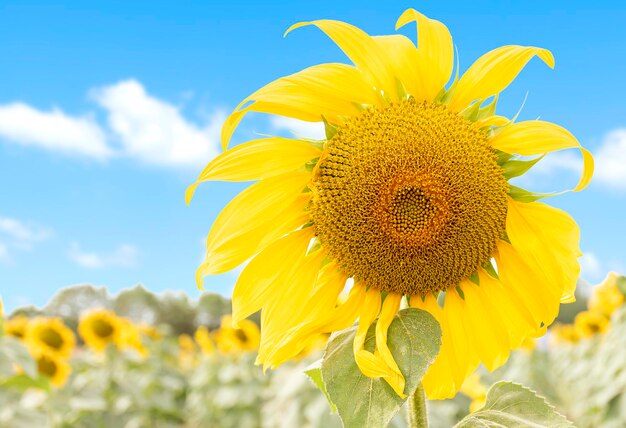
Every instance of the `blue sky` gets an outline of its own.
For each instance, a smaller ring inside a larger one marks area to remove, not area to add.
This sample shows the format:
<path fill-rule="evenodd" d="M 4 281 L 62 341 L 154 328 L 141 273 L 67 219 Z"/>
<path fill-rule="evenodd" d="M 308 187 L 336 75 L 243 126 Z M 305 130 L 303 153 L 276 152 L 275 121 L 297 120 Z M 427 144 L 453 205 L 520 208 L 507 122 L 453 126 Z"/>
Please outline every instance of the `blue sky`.
<path fill-rule="evenodd" d="M 301 20 L 332 18 L 354 23 L 372 34 L 392 34 L 395 21 L 406 7 L 414 7 L 448 25 L 458 47 L 462 70 L 484 52 L 504 44 L 536 45 L 551 49 L 557 58 L 554 72 L 534 59 L 500 100 L 501 112 L 514 115 L 528 92 L 521 119 L 543 118 L 568 127 L 597 157 L 597 175 L 589 188 L 580 194 L 568 194 L 549 202 L 570 211 L 582 228 L 583 276 L 591 282 L 599 281 L 610 269 L 626 271 L 626 226 L 622 214 L 626 209 L 626 87 L 623 82 L 626 7 L 614 2 L 540 1 L 408 2 L 319 1 L 313 2 L 231 2 L 217 6 L 211 2 L 72 1 L 52 2 L 0 1 L 0 292 L 9 308 L 25 304 L 43 305 L 62 286 L 80 283 L 106 285 L 114 292 L 141 282 L 152 291 L 183 290 L 193 297 L 199 295 L 192 277 L 203 253 L 203 241 L 217 212 L 243 185 L 210 183 L 200 187 L 191 206 L 186 208 L 182 194 L 203 166 L 218 150 L 217 137 L 222 118 L 245 96 L 271 80 L 320 62 L 345 61 L 345 57 L 321 32 L 305 27 L 283 38 L 284 29 Z M 523 184 L 539 191 L 573 187 L 580 167 L 577 153 L 551 154 Z M 252 114 L 235 136 L 235 143 L 252 138 L 257 133 L 318 132 L 317 128 Z M 237 275 L 233 273 L 207 279 L 205 288 L 229 294 Z M 413 25 L 401 31 L 414 38 Z"/>

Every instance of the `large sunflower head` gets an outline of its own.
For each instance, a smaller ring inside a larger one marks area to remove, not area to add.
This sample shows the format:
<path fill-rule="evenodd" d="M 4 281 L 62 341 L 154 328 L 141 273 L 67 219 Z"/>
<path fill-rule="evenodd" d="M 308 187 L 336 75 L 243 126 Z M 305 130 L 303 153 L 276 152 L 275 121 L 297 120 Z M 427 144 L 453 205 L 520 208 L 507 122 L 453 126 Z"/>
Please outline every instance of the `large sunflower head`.
<path fill-rule="evenodd" d="M 18 315 L 4 321 L 4 326 L 3 326 L 5 334 L 15 337 L 19 339 L 23 339 L 26 332 L 26 329 L 29 322 L 29 318 L 22 315 Z"/>
<path fill-rule="evenodd" d="M 114 313 L 105 309 L 97 309 L 88 312 L 82 316 L 79 322 L 78 331 L 81 337 L 84 341 L 86 345 L 96 351 L 101 352 L 105 350 L 108 345 L 121 345 L 122 341 L 122 336 L 123 324 L 120 318 Z"/>
<path fill-rule="evenodd" d="M 273 367 L 299 354 L 313 336 L 345 328 L 360 319 L 354 345 L 356 362 L 366 376 L 385 378 L 399 395 L 404 395 L 405 381 L 386 344 L 387 330 L 405 295 L 410 305 L 430 312 L 442 327 L 442 346 L 438 357 L 422 381 L 430 399 L 451 397 L 481 361 L 491 370 L 507 360 L 511 348 L 519 347 L 526 339 L 541 335 L 556 317 L 560 303 L 572 301 L 579 268 L 579 229 L 569 214 L 536 201 L 550 195 L 533 193 L 510 184 L 509 179 L 526 173 L 545 153 L 574 147 L 583 153 L 584 171 L 575 191 L 583 189 L 591 178 L 594 160 L 569 131 L 550 122 L 535 120 L 519 122 L 496 114 L 497 98 L 535 55 L 552 68 L 555 60 L 549 50 L 528 46 L 505 46 L 486 53 L 457 78 L 451 79 L 455 61 L 452 38 L 446 26 L 409 8 L 398 20 L 397 27 L 417 22 L 417 45 L 404 35 L 371 36 L 349 24 L 327 19 L 293 25 L 287 32 L 303 26 L 315 26 L 332 39 L 354 64 L 319 64 L 269 83 L 242 101 L 224 123 L 221 140 L 225 149 L 238 124 L 248 112 L 275 114 L 310 122 L 323 122 L 327 138 L 321 141 L 269 137 L 238 144 L 213 160 L 187 192 L 188 201 L 199 183 L 208 180 L 242 181 L 259 180 L 231 201 L 216 219 L 207 239 L 207 256 L 197 275 L 199 283 L 205 275 L 225 272 L 250 259 L 238 279 L 233 295 L 233 321 L 235 325 L 262 308 L 262 329 L 258 362 Z M 377 317 L 375 353 L 363 349 L 367 330 Z M 338 300 L 349 279 L 355 280 L 346 301 Z"/>
<path fill-rule="evenodd" d="M 71 366 L 64 358 L 53 352 L 47 351 L 49 350 L 40 349 L 33 354 L 39 374 L 49 379 L 51 384 L 56 387 L 60 387 L 64 386 L 71 372 Z"/>
<path fill-rule="evenodd" d="M 61 319 L 53 318 L 38 317 L 33 319 L 28 322 L 24 335 L 24 340 L 28 347 L 33 351 L 44 350 L 58 355 L 63 358 L 69 357 L 75 346 L 75 334 L 65 325 Z"/>

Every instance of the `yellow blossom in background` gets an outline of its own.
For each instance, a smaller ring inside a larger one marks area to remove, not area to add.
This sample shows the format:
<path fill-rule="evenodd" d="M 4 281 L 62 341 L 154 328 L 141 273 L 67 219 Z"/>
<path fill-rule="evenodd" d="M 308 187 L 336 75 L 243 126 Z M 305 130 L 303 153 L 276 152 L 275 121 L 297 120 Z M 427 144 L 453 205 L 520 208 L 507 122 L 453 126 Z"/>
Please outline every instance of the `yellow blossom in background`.
<path fill-rule="evenodd" d="M 54 353 L 46 350 L 41 349 L 33 352 L 33 357 L 35 360 L 37 368 L 39 374 L 50 379 L 51 384 L 56 387 L 60 387 L 64 386 L 71 372 L 71 366 L 65 359 Z"/>
<path fill-rule="evenodd" d="M 216 346 L 207 328 L 201 325 L 196 331 L 194 335 L 194 339 L 200 348 L 203 354 L 210 355 L 214 354 L 216 350 Z"/>
<path fill-rule="evenodd" d="M 57 355 L 62 358 L 66 358 L 70 356 L 75 346 L 76 341 L 74 333 L 58 318 L 38 317 L 28 321 L 24 335 L 24 340 L 31 352 L 48 351 Z"/>
<path fill-rule="evenodd" d="M 84 341 L 86 345 L 96 351 L 101 352 L 105 350 L 108 345 L 117 345 L 121 342 L 122 332 L 121 330 L 123 325 L 119 317 L 114 313 L 105 309 L 92 310 L 81 316 L 78 327 L 79 334 Z"/>
<path fill-rule="evenodd" d="M 556 344 L 561 343 L 577 343 L 581 338 L 579 331 L 571 324 L 562 324 L 558 323 L 553 325 L 549 330 L 551 334 L 550 338 L 552 343 Z"/>
<path fill-rule="evenodd" d="M 469 408 L 470 414 L 481 408 L 485 403 L 487 390 L 487 386 L 482 383 L 480 377 L 478 373 L 474 372 L 466 378 L 463 384 L 460 389 L 460 392 L 468 397 L 472 400 Z"/>
<path fill-rule="evenodd" d="M 237 329 L 232 327 L 232 319 L 230 315 L 226 315 L 222 317 L 220 329 L 215 331 L 213 338 L 219 350 L 226 353 L 231 352 L 244 352 L 257 350 L 260 342 L 260 334 L 258 326 L 252 321 L 246 319 L 240 322 Z"/>
<path fill-rule="evenodd" d="M 4 330 L 5 334 L 21 339 L 23 339 L 26 332 L 26 329 L 29 321 L 28 317 L 22 315 L 18 315 L 4 321 Z"/>
<path fill-rule="evenodd" d="M 140 329 L 131 321 L 125 318 L 119 318 L 120 330 L 119 339 L 117 342 L 118 349 L 124 349 L 129 348 L 135 351 L 144 358 L 148 356 L 149 352 L 143 343 Z"/>
<path fill-rule="evenodd" d="M 610 318 L 614 311 L 624 303 L 624 295 L 617 286 L 618 274 L 614 272 L 610 272 L 602 283 L 594 287 L 592 296 L 589 300 L 588 305 L 589 309 L 601 313 Z"/>
<path fill-rule="evenodd" d="M 148 337 L 155 341 L 160 340 L 164 337 L 163 336 L 159 330 L 159 329 L 151 325 L 144 323 L 135 326 L 139 331 L 141 335 Z"/>
<path fill-rule="evenodd" d="M 576 315 L 574 325 L 575 328 L 581 338 L 587 338 L 597 334 L 605 333 L 609 325 L 609 319 L 602 313 L 591 310 L 589 311 L 583 311 Z"/>
<path fill-rule="evenodd" d="M 537 120 L 519 122 L 496 114 L 497 98 L 535 55 L 552 68 L 555 62 L 551 52 L 538 47 L 509 45 L 488 52 L 451 83 L 455 61 L 453 40 L 445 25 L 408 8 L 397 21 L 397 28 L 417 22 L 417 45 L 404 35 L 370 36 L 358 28 L 340 21 L 320 20 L 295 24 L 287 32 L 306 26 L 318 27 L 339 46 L 354 64 L 319 64 L 275 81 L 248 96 L 224 122 L 221 138 L 225 152 L 209 163 L 185 195 L 188 202 L 201 181 L 257 181 L 232 200 L 217 217 L 208 235 L 206 258 L 196 274 L 200 287 L 204 276 L 226 272 L 250 259 L 240 275 L 233 291 L 233 327 L 241 327 L 247 317 L 261 309 L 262 332 L 257 363 L 273 368 L 303 352 L 312 337 L 348 328 L 359 319 L 354 345 L 355 362 L 366 376 L 384 378 L 400 397 L 405 395 L 405 380 L 387 345 L 387 331 L 405 295 L 412 306 L 430 312 L 443 329 L 440 353 L 422 380 L 429 399 L 451 398 L 481 362 L 491 371 L 506 361 L 512 349 L 543 333 L 556 317 L 561 303 L 572 302 L 579 270 L 579 227 L 566 212 L 537 201 L 535 194 L 510 184 L 508 180 L 525 173 L 544 154 L 573 147 L 583 153 L 583 175 L 573 191 L 582 190 L 592 177 L 593 159 L 569 131 L 553 123 Z M 322 141 L 268 136 L 227 149 L 232 135 L 247 112 L 269 113 L 326 125 L 327 139 Z M 375 352 L 364 349 L 367 331 L 377 318 Z M 346 300 L 339 300 L 351 277 L 356 280 Z M 529 163 L 525 156 L 539 156 Z"/>
<path fill-rule="evenodd" d="M 179 350 L 178 357 L 179 365 L 183 370 L 188 370 L 192 368 L 196 365 L 197 361 L 196 350 L 197 352 L 196 345 L 192 337 L 186 334 L 183 334 L 178 337 L 178 342 Z"/>

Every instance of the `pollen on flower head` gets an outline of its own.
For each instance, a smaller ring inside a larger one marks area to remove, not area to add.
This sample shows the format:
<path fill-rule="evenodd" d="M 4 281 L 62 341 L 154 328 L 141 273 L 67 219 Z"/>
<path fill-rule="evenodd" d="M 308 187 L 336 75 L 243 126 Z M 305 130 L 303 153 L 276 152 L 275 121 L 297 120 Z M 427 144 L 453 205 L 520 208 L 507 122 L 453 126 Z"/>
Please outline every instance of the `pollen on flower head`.
<path fill-rule="evenodd" d="M 371 287 L 386 291 L 417 295 L 446 290 L 468 277 L 489 261 L 498 240 L 504 236 L 506 218 L 508 185 L 485 134 L 465 118 L 452 112 L 445 106 L 408 100 L 392 103 L 385 107 L 368 109 L 346 123 L 326 145 L 313 179 L 313 194 L 312 217 L 319 239 L 346 274 Z"/>

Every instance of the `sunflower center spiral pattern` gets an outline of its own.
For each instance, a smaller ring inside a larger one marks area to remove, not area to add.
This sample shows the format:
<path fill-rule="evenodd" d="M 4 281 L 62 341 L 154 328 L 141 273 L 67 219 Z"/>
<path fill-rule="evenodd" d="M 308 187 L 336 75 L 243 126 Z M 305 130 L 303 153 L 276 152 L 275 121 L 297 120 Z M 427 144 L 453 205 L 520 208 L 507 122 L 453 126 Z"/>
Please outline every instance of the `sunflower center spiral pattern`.
<path fill-rule="evenodd" d="M 449 110 L 447 106 L 410 100 L 391 103 L 384 108 L 366 110 L 343 125 L 327 144 L 314 175 L 312 217 L 319 239 L 346 273 L 368 286 L 385 291 L 414 295 L 419 295 L 446 290 L 473 274 L 490 260 L 498 239 L 503 238 L 506 221 L 508 184 L 483 131 L 476 129 L 471 122 Z"/>

